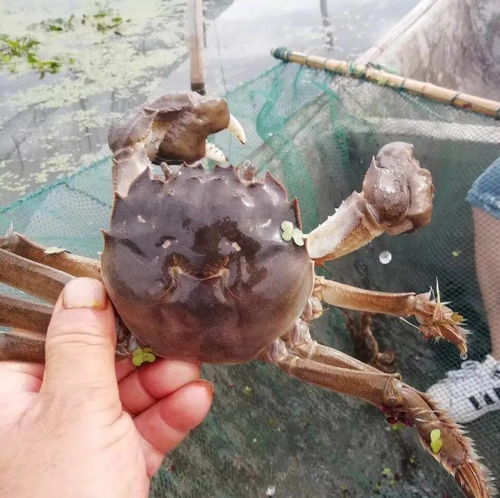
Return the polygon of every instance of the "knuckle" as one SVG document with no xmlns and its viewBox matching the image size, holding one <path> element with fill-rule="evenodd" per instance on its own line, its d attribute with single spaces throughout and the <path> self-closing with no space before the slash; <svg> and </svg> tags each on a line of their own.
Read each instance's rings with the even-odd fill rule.
<svg viewBox="0 0 500 498">
<path fill-rule="evenodd" d="M 75 320 L 66 322 L 62 321 L 54 324 L 51 331 L 53 336 L 79 335 L 87 337 L 103 337 L 103 327 L 97 321 L 89 319 L 89 320 L 84 319 L 80 320 Z"/>
<path fill-rule="evenodd" d="M 57 346 L 67 346 L 71 345 L 76 346 L 98 346 L 107 345 L 109 341 L 103 332 L 102 328 L 98 323 L 91 321 L 76 321 L 78 322 L 64 323 L 59 323 L 52 329 L 48 339 L 48 346 L 52 345 Z"/>
</svg>

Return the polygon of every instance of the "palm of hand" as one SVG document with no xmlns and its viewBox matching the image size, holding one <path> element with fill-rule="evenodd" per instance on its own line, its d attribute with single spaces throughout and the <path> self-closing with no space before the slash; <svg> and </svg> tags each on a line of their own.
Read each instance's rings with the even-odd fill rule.
<svg viewBox="0 0 500 498">
<path fill-rule="evenodd" d="M 39 365 L 8 362 L 0 362 L 0 438 L 2 445 L 0 456 L 0 496 L 33 497 L 57 496 L 74 497 L 146 497 L 149 489 L 149 479 L 158 469 L 165 454 L 179 444 L 189 431 L 203 420 L 210 404 L 211 390 L 209 383 L 199 380 L 200 370 L 198 365 L 177 361 L 161 360 L 136 370 L 127 360 L 116 365 L 116 382 L 84 386 L 70 381 L 56 386 L 43 379 L 45 369 Z M 67 378 L 75 372 L 65 372 Z"/>
</svg>

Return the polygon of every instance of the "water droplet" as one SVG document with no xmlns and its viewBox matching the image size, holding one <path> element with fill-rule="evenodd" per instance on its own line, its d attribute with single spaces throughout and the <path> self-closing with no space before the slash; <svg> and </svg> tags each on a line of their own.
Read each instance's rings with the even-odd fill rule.
<svg viewBox="0 0 500 498">
<path fill-rule="evenodd" d="M 460 353 L 460 356 L 461 360 L 467 360 L 468 358 L 468 354 L 466 353 Z"/>
<path fill-rule="evenodd" d="M 380 263 L 385 264 L 386 264 L 390 263 L 392 259 L 392 253 L 386 250 L 384 251 L 382 251 L 379 255 L 379 259 Z"/>
</svg>

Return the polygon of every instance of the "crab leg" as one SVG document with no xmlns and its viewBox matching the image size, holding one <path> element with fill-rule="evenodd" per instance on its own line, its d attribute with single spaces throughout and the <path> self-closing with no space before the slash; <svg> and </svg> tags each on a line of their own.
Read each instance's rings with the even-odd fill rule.
<svg viewBox="0 0 500 498">
<path fill-rule="evenodd" d="M 21 361 L 43 361 L 44 351 L 44 342 L 43 327 L 48 323 L 50 307 L 45 306 L 15 298 L 2 296 L 0 302 L 0 325 L 19 327 L 4 333 L 0 334 L 0 358 Z M 73 276 L 30 260 L 0 248 L 0 281 L 4 283 L 54 303 L 65 285 Z M 30 331 L 22 330 L 27 327 Z"/>
<path fill-rule="evenodd" d="M 4 243 L 12 252 L 0 248 L 0 282 L 4 283 L 50 302 L 55 303 L 65 284 L 76 276 L 98 277 L 99 262 L 93 260 L 63 253 L 47 255 L 41 247 L 16 234 L 12 234 L 4 238 Z M 44 362 L 45 333 L 52 313 L 52 306 L 0 295 L 0 326 L 14 327 L 6 333 L 0 333 L 0 360 L 30 361 Z M 117 317 L 116 329 L 117 335 L 116 358 L 120 359 L 128 356 L 137 345 L 129 331 Z M 44 262 L 47 257 L 48 261 L 54 268 L 14 253 L 14 251 Z M 12 237 L 13 242 L 9 245 L 5 244 L 7 237 Z M 70 269 L 71 275 L 56 268 Z"/>
<path fill-rule="evenodd" d="M 0 295 L 0 325 L 10 327 L 24 329 L 43 334 L 45 334 L 47 328 L 50 321 L 51 315 L 53 310 L 51 306 L 2 295 Z"/>
<path fill-rule="evenodd" d="M 39 328 L 40 331 L 26 330 L 17 327 L 4 332 L 0 333 L 0 361 L 11 361 L 44 363 L 45 359 L 45 343 L 46 329 Z M 128 357 L 139 345 L 130 333 L 120 321 L 117 321 L 116 327 L 117 339 L 115 354 L 115 359 L 120 360 Z M 31 329 L 37 328 L 31 322 L 26 325 Z M 0 325 L 2 325 L 2 318 L 0 315 Z"/>
<path fill-rule="evenodd" d="M 14 254 L 0 248 L 0 281 L 10 286 L 15 287 L 32 295 L 39 297 L 53 303 L 56 301 L 65 284 L 73 277 L 66 273 L 29 260 L 21 256 Z"/>
<path fill-rule="evenodd" d="M 370 364 L 380 370 L 391 373 L 394 369 L 394 365 L 396 358 L 396 353 L 392 350 L 381 352 L 380 347 L 372 329 L 373 314 L 368 312 L 361 312 L 358 321 L 352 310 L 339 308 L 346 320 L 346 329 L 350 332 L 356 357 L 366 363 Z"/>
<path fill-rule="evenodd" d="M 74 276 L 86 276 L 100 279 L 99 261 L 72 255 L 65 252 L 53 254 L 47 254 L 46 249 L 18 234 L 12 232 L 0 238 L 0 281 L 6 284 L 51 302 L 55 302 L 65 284 Z M 22 329 L 42 334 L 46 331 L 52 312 L 52 307 L 26 300 L 0 295 L 0 325 Z"/>
<path fill-rule="evenodd" d="M 364 364 L 350 361 L 334 350 L 326 355 L 324 350 L 316 348 L 313 356 L 326 360 L 329 364 L 302 357 L 299 350 L 286 345 L 282 340 L 276 340 L 267 353 L 267 361 L 273 363 L 293 377 L 334 391 L 360 398 L 380 408 L 387 416 L 391 423 L 403 422 L 407 425 L 414 425 L 418 432 L 422 444 L 427 451 L 443 465 L 445 469 L 453 475 L 468 497 L 483 498 L 492 496 L 493 492 L 488 472 L 478 461 L 469 439 L 465 437 L 459 427 L 440 410 L 429 396 L 419 392 L 401 381 L 400 375 L 394 374 L 386 374 Z M 431 447 L 431 433 L 437 434 L 440 441 L 440 447 Z"/>
<path fill-rule="evenodd" d="M 380 372 L 376 368 L 339 351 L 322 345 L 313 340 L 310 335 L 308 323 L 302 319 L 299 319 L 291 333 L 284 338 L 287 348 L 299 356 L 305 359 L 309 359 L 327 365 L 336 366 L 349 369 L 376 372 Z"/>
<path fill-rule="evenodd" d="M 421 294 L 409 293 L 387 293 L 362 289 L 336 282 L 317 276 L 315 280 L 314 296 L 332 305 L 348 309 L 406 317 L 414 316 L 419 323 L 418 329 L 427 338 L 443 338 L 456 345 L 461 352 L 467 352 L 466 337 L 466 331 L 459 325 L 463 319 L 438 300 L 432 300 L 430 292 Z"/>
<path fill-rule="evenodd" d="M 418 162 L 413 156 L 411 144 L 396 142 L 384 146 L 373 160 L 366 174 L 361 193 L 353 192 L 340 206 L 332 216 L 307 235 L 307 246 L 310 257 L 318 263 L 343 256 L 365 245 L 384 232 L 394 235 L 415 230 L 429 223 L 432 215 L 432 206 L 433 188 L 432 179 L 429 171 L 420 167 Z"/>
<path fill-rule="evenodd" d="M 0 295 L 0 326 L 14 327 L 8 331 L 0 334 L 0 360 L 7 360 L 37 362 L 44 362 L 45 335 L 52 313 L 52 307 L 47 305 L 32 302 Z"/>
<path fill-rule="evenodd" d="M 53 253 L 48 249 L 38 244 L 15 232 L 11 232 L 0 238 L 0 248 L 32 261 L 57 269 L 77 277 L 89 277 L 101 280 L 100 271 L 100 264 L 98 260 L 72 254 L 63 250 Z"/>
<path fill-rule="evenodd" d="M 0 333 L 0 361 L 15 361 L 28 362 L 43 363 L 45 356 L 45 335 L 35 332 L 28 331 L 20 329 L 12 329 L 4 333 Z"/>
<path fill-rule="evenodd" d="M 362 313 L 359 325 L 356 322 L 351 311 L 340 308 L 346 318 L 346 327 L 350 332 L 357 357 L 364 362 L 372 365 L 382 371 L 391 373 L 393 370 L 393 365 L 395 361 L 395 353 L 391 351 L 381 352 L 377 341 L 373 334 L 371 327 L 372 320 L 371 313 Z M 296 326 L 284 338 L 288 341 L 292 340 L 295 345 L 305 342 L 310 343 L 311 340 L 307 323 L 321 316 L 323 309 L 320 299 L 316 295 L 311 295 Z M 346 355 L 346 359 L 352 359 L 352 357 Z"/>
</svg>

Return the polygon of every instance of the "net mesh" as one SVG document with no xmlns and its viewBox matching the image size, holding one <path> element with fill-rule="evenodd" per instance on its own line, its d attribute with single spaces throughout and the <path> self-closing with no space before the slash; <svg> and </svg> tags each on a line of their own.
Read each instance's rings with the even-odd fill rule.
<svg viewBox="0 0 500 498">
<path fill-rule="evenodd" d="M 390 88 L 289 64 L 281 64 L 228 94 L 231 112 L 240 119 L 248 134 L 248 145 L 244 148 L 223 134 L 214 139 L 236 165 L 249 158 L 261 170 L 269 169 L 284 181 L 291 194 L 299 199 L 306 233 L 332 213 L 342 200 L 359 187 L 372 156 L 386 143 L 397 140 L 413 143 L 415 155 L 432 173 L 436 187 L 435 208 L 431 225 L 413 234 L 395 237 L 383 236 L 361 250 L 329 264 L 323 273 L 331 279 L 376 290 L 426 292 L 438 277 L 441 296 L 467 319 L 471 331 L 469 360 L 481 360 L 491 351 L 490 332 L 476 274 L 472 213 L 466 194 L 475 180 L 500 154 L 500 133 L 497 121 Z M 168 458 L 154 480 L 151 496 L 285 496 L 289 497 L 328 496 L 458 496 L 457 485 L 420 447 L 413 429 L 394 430 L 373 406 L 293 380 L 272 366 L 256 363 L 234 366 L 204 366 L 204 375 L 216 384 L 215 404 L 206 422 Z M 111 160 L 106 158 L 1 210 L 0 229 L 5 230 L 11 226 L 44 245 L 63 247 L 83 255 L 96 257 L 103 244 L 99 229 L 108 225 L 111 202 Z M 406 382 L 424 391 L 448 372 L 461 367 L 457 349 L 445 343 L 427 344 L 418 332 L 396 318 L 375 315 L 373 327 L 382 349 L 397 351 L 397 367 Z M 500 411 L 489 412 L 466 427 L 493 474 L 500 478 Z M 311 326 L 316 340 L 353 355 L 353 347 L 343 314 L 331 307 Z M 393 256 L 389 264 L 381 264 L 380 255 L 386 250 Z"/>
</svg>

